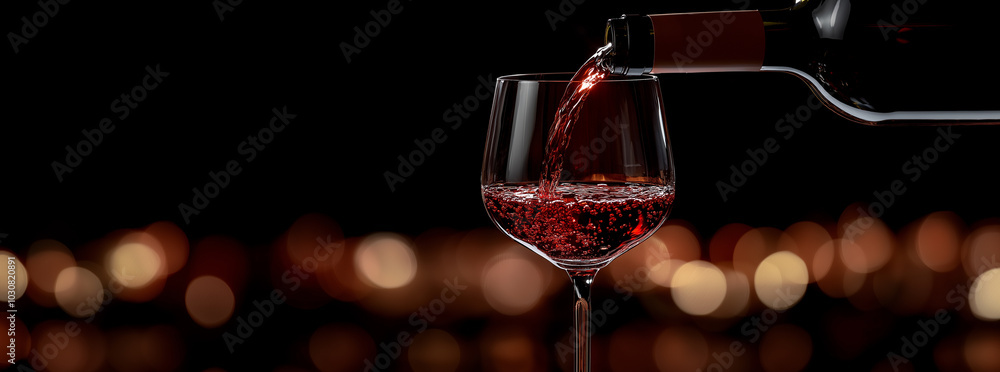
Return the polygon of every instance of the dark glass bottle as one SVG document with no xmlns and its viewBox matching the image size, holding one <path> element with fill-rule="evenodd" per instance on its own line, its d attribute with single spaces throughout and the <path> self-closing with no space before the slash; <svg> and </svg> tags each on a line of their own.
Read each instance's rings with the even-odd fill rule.
<svg viewBox="0 0 1000 372">
<path fill-rule="evenodd" d="M 829 108 L 849 119 L 864 124 L 921 124 L 944 125 L 967 124 L 1000 124 L 1000 67 L 995 56 L 998 47 L 997 12 L 972 6 L 956 9 L 960 4 L 928 0 L 801 0 L 787 9 L 761 11 L 753 10 L 651 15 L 626 15 L 608 21 L 605 39 L 613 46 L 609 64 L 615 73 L 622 74 L 742 71 L 778 71 L 792 74 L 804 80 Z"/>
</svg>

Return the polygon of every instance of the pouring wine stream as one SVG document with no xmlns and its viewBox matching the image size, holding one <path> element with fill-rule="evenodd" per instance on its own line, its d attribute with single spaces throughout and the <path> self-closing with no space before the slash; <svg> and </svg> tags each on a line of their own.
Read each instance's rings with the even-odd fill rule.
<svg viewBox="0 0 1000 372">
<path fill-rule="evenodd" d="M 580 110 L 593 87 L 605 79 L 611 72 L 607 58 L 612 50 L 612 44 L 608 44 L 596 50 L 598 51 L 588 59 L 573 76 L 562 97 L 547 142 L 546 151 L 547 155 L 544 161 L 539 186 L 539 194 L 544 198 L 556 198 L 555 189 L 558 185 L 562 170 L 563 156 L 569 144 L 570 135 L 575 124 L 579 117 Z"/>
</svg>

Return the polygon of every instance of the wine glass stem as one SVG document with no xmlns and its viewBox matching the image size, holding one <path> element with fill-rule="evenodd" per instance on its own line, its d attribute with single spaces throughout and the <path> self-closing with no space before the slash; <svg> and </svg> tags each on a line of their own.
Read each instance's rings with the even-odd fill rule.
<svg viewBox="0 0 1000 372">
<path fill-rule="evenodd" d="M 574 348 L 575 355 L 574 364 L 574 372 L 590 372 L 590 320 L 591 306 L 590 302 L 591 292 L 591 285 L 596 274 L 596 270 L 587 270 L 585 271 L 567 271 L 573 283 L 576 299 L 574 308 L 576 329 Z"/>
</svg>

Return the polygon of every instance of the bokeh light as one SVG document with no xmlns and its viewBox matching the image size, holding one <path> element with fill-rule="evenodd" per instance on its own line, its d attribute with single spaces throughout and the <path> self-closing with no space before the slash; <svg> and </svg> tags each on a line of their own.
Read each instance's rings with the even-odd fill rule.
<svg viewBox="0 0 1000 372">
<path fill-rule="evenodd" d="M 212 276 L 202 276 L 190 281 L 185 296 L 185 303 L 189 316 L 199 325 L 206 328 L 214 328 L 225 324 L 233 313 L 235 305 L 235 297 L 229 285 L 220 278 Z"/>
<path fill-rule="evenodd" d="M 644 284 L 650 281 L 662 287 L 669 287 L 674 274 L 683 263 L 700 259 L 701 249 L 700 241 L 693 228 L 689 223 L 681 220 L 671 220 L 666 223 L 647 241 L 651 241 L 644 262 L 644 270 L 648 270 L 648 280 Z"/>
<path fill-rule="evenodd" d="M 335 261 L 331 260 L 321 262 L 316 273 L 318 283 L 324 293 L 335 299 L 346 302 L 357 301 L 366 298 L 377 290 L 363 280 L 355 261 L 358 244 L 363 240 L 359 238 L 347 238 L 345 242 L 342 259 Z M 300 286 L 288 296 L 292 305 L 304 308 L 313 308 L 326 301 L 318 295 L 312 295 L 312 282 L 311 277 L 294 279 L 300 277 L 284 265 L 277 268 L 284 270 L 277 281 L 278 285 L 285 286 L 290 282 Z"/>
<path fill-rule="evenodd" d="M 847 269 L 859 273 L 865 274 L 873 272 L 884 266 L 890 259 L 894 251 L 894 238 L 892 233 L 882 221 L 872 217 L 860 216 L 843 222 L 845 232 L 841 240 L 840 249 L 841 258 Z"/>
<path fill-rule="evenodd" d="M 724 273 L 714 265 L 708 262 L 697 260 L 683 264 L 676 272 L 672 279 L 671 285 L 672 289 L 671 294 L 674 301 L 681 310 L 692 315 L 707 315 L 719 307 L 725 298 L 726 290 L 726 278 Z"/>
<path fill-rule="evenodd" d="M 360 243 L 355 254 L 355 265 L 362 278 L 371 285 L 381 288 L 398 288 L 407 284 L 415 277 L 417 270 L 417 264 L 415 256 L 408 242 L 399 235 L 388 233 L 380 233 L 369 236 Z"/>
<path fill-rule="evenodd" d="M 421 264 L 419 272 L 414 274 L 413 278 L 401 286 L 389 288 L 377 287 L 360 272 L 362 267 L 354 264 L 361 253 L 360 248 L 364 240 L 357 244 L 345 244 L 344 259 L 338 261 L 325 259 L 320 266 L 320 285 L 326 290 L 330 290 L 331 295 L 336 294 L 342 297 L 354 297 L 359 305 L 375 314 L 386 317 L 406 317 L 421 306 L 427 306 L 430 298 L 439 298 L 434 304 L 447 304 L 453 311 L 458 305 L 453 303 L 463 296 L 450 292 L 442 294 L 441 287 L 456 283 L 456 273 L 449 276 L 445 273 L 432 271 Z M 416 267 L 418 261 L 423 262 L 420 257 L 416 257 L 416 251 L 411 244 L 407 252 L 413 252 L 415 261 L 412 267 Z M 441 315 L 446 317 L 454 315 L 450 313 Z M 346 292 L 350 296 L 342 296 Z M 411 243 L 407 238 L 406 243 Z"/>
<path fill-rule="evenodd" d="M 996 224 L 986 224 L 975 229 L 967 238 L 963 245 L 963 265 L 967 273 L 970 277 L 974 277 L 983 273 L 990 269 L 1000 267 L 1000 225 Z"/>
<path fill-rule="evenodd" d="M 977 317 L 984 320 L 996 320 L 1000 319 L 1000 268 L 994 268 L 985 272 L 975 279 L 970 291 L 970 308 L 973 314 Z"/>
<path fill-rule="evenodd" d="M 994 327 L 991 332 L 984 330 L 976 330 L 969 334 L 966 340 L 964 348 L 964 356 L 969 369 L 975 372 L 1000 371 L 1000 339 L 1000 335 Z"/>
<path fill-rule="evenodd" d="M 817 282 L 818 285 L 822 291 L 832 298 L 845 298 L 857 292 L 861 288 L 865 281 L 866 274 L 858 272 L 848 269 L 840 253 L 844 250 L 840 249 L 843 239 L 833 239 L 822 246 L 813 260 L 821 260 L 825 261 L 827 257 L 831 257 L 829 268 Z"/>
<path fill-rule="evenodd" d="M 569 281 L 564 271 L 559 269 L 543 258 L 508 238 L 502 236 L 492 243 L 493 238 L 470 238 L 467 233 L 448 229 L 439 229 L 422 234 L 415 238 L 416 251 L 421 266 L 417 279 L 427 283 L 427 287 L 435 289 L 431 298 L 439 296 L 442 286 L 447 287 L 446 281 L 463 285 L 462 295 L 455 298 L 443 315 L 447 318 L 468 318 L 492 316 L 498 314 L 485 298 L 482 285 L 483 275 L 488 267 L 497 261 L 498 257 L 517 257 L 531 262 L 540 269 L 544 297 L 568 293 Z M 476 241 L 480 241 L 488 245 L 477 248 L 486 251 L 478 253 L 493 253 L 490 257 L 473 252 L 476 247 L 467 245 Z M 459 267 L 461 262 L 478 263 L 479 267 Z M 427 296 L 419 301 L 426 302 Z M 475 276 L 471 277 L 474 270 Z"/>
<path fill-rule="evenodd" d="M 838 265 L 842 265 L 839 259 L 834 260 L 838 256 L 836 246 L 836 245 L 832 239 L 821 244 L 814 254 L 811 261 L 804 261 L 808 264 L 810 264 L 810 278 L 816 282 L 820 281 L 830 272 L 836 260 Z"/>
<path fill-rule="evenodd" d="M 960 218 L 952 212 L 935 212 L 923 218 L 916 232 L 916 251 L 921 262 L 929 268 L 937 272 L 947 272 L 953 269 L 958 265 L 960 252 L 964 236 L 962 231 L 964 227 Z"/>
<path fill-rule="evenodd" d="M 303 254 L 306 258 L 298 261 L 293 260 L 287 248 L 288 242 L 288 231 L 273 241 L 270 251 L 269 267 L 271 275 L 271 282 L 274 288 L 281 291 L 286 297 L 289 306 L 305 309 L 316 309 L 330 302 L 331 298 L 322 286 L 325 281 L 330 280 L 332 292 L 339 293 L 342 287 L 335 277 L 334 271 L 342 271 L 346 268 L 334 269 L 334 265 L 342 264 L 341 259 L 345 253 L 346 247 L 343 241 L 330 243 L 337 252 L 335 253 L 327 250 L 317 242 L 313 242 L 319 248 L 319 257 Z M 361 284 L 354 274 L 353 269 L 353 262 L 346 267 L 359 283 L 359 287 L 370 288 L 366 285 Z"/>
<path fill-rule="evenodd" d="M 133 243 L 126 243 L 114 248 L 108 257 L 106 266 L 111 277 L 123 286 L 129 288 L 142 288 L 158 277 L 165 274 L 166 266 L 159 253 L 147 244 L 135 242 Z"/>
<path fill-rule="evenodd" d="M 57 305 L 54 295 L 57 276 L 65 269 L 76 266 L 76 260 L 68 248 L 60 242 L 50 239 L 42 239 L 35 242 L 29 247 L 24 264 L 30 279 L 27 291 L 32 300 L 40 305 L 49 307 Z"/>
<path fill-rule="evenodd" d="M 827 272 L 829 263 L 827 257 L 820 258 L 818 264 L 816 259 L 822 246 L 833 239 L 830 234 L 822 225 L 815 222 L 807 221 L 801 221 L 793 224 L 784 230 L 784 234 L 779 238 L 778 245 L 778 251 L 789 251 L 794 253 L 799 257 L 808 265 L 812 265 L 809 271 L 809 281 L 814 282 Z M 822 275 L 817 275 L 817 268 L 821 271 Z"/>
<path fill-rule="evenodd" d="M 486 300 L 497 312 L 507 315 L 518 315 L 527 312 L 537 304 L 544 291 L 544 286 L 541 270 L 533 263 L 516 255 L 512 257 L 499 256 L 497 260 L 485 268 L 483 276 L 483 294 Z"/>
<path fill-rule="evenodd" d="M 686 261 L 674 259 L 669 259 L 653 263 L 648 267 L 649 271 L 649 277 L 650 281 L 662 287 L 670 287 L 673 277 L 676 272 Z"/>
<path fill-rule="evenodd" d="M 461 350 L 459 342 L 448 332 L 438 329 L 429 329 L 416 336 L 406 353 L 411 367 L 414 372 L 452 372 L 458 369 L 461 358 Z"/>
<path fill-rule="evenodd" d="M 650 237 L 625 254 L 617 258 L 603 271 L 608 273 L 598 276 L 598 280 L 608 279 L 620 288 L 635 292 L 644 292 L 657 287 L 668 287 L 675 271 L 685 262 L 699 259 L 701 253 L 700 242 L 691 225 L 683 220 L 671 220 L 666 223 Z"/>
<path fill-rule="evenodd" d="M 187 278 L 192 279 L 203 276 L 211 276 L 219 279 L 226 283 L 229 289 L 236 298 L 240 298 L 242 293 L 245 289 L 250 273 L 250 263 L 245 246 L 237 240 L 231 237 L 220 235 L 213 235 L 201 239 L 195 244 L 187 268 Z"/>
<path fill-rule="evenodd" d="M 789 251 L 780 251 L 770 255 L 762 261 L 755 272 L 754 283 L 757 296 L 764 305 L 777 310 L 781 310 L 789 308 L 799 301 L 805 293 L 809 279 L 808 270 L 801 258 Z"/>
<path fill-rule="evenodd" d="M 598 275 L 597 280 L 604 281 L 620 286 L 625 287 L 634 292 L 645 292 L 655 287 L 665 276 L 667 281 L 672 274 L 669 265 L 663 265 L 670 260 L 670 254 L 664 242 L 656 236 L 652 236 L 626 253 L 618 257 L 602 270 L 602 275 Z"/>
<path fill-rule="evenodd" d="M 733 318 L 743 315 L 748 307 L 751 294 L 750 283 L 747 277 L 743 274 L 733 269 L 731 263 L 716 264 L 724 274 L 726 281 L 726 291 L 724 299 L 717 309 L 709 315 L 718 318 Z"/>
<path fill-rule="evenodd" d="M 450 266 L 457 269 L 461 280 L 476 286 L 481 285 L 482 275 L 482 269 L 498 255 L 510 247 L 511 240 L 495 227 L 474 229 L 463 234 L 456 245 L 454 256 L 450 258 Z"/>
<path fill-rule="evenodd" d="M 656 232 L 653 236 L 663 243 L 663 248 L 667 249 L 667 257 L 678 260 L 687 261 L 698 260 L 701 256 L 701 244 L 693 226 L 685 221 L 673 219 L 668 221 L 662 226 Z"/>
<path fill-rule="evenodd" d="M 11 275 L 8 263 L 10 258 L 13 258 L 14 267 L 13 271 L 14 281 L 14 300 L 20 299 L 26 290 L 30 279 L 27 270 L 18 257 L 14 253 L 4 250 L 0 250 L 0 262 L 3 262 L 4 267 L 8 267 L 6 275 Z M 9 302 L 10 298 L 6 294 L 4 297 L 4 301 Z"/>
<path fill-rule="evenodd" d="M 110 300 L 109 293 L 106 293 L 99 278 L 91 271 L 81 267 L 70 267 L 63 270 L 58 274 L 54 287 L 56 301 L 63 310 L 69 315 L 80 318 L 91 316 L 105 304 L 105 300 Z"/>
<path fill-rule="evenodd" d="M 759 265 L 768 255 L 777 251 L 777 244 L 782 234 L 780 230 L 768 227 L 756 228 L 745 233 L 737 242 L 735 246 L 732 259 L 734 268 L 742 273 L 752 280 Z"/>
<path fill-rule="evenodd" d="M 161 221 L 148 225 L 144 231 L 158 241 L 163 252 L 166 266 L 166 274 L 174 274 L 186 265 L 189 254 L 189 241 L 185 233 L 175 223 L 168 221 Z"/>
<path fill-rule="evenodd" d="M 709 257 L 712 262 L 716 262 L 733 261 L 733 254 L 738 241 L 748 232 L 754 228 L 741 223 L 731 223 L 719 228 L 712 237 L 709 243 Z"/>
<path fill-rule="evenodd" d="M 114 291 L 116 299 L 134 302 L 145 302 L 151 300 L 160 294 L 165 286 L 168 269 L 167 257 L 162 244 L 157 237 L 144 231 L 128 230 L 113 231 L 100 240 L 87 244 L 81 249 L 76 251 L 78 261 L 94 260 L 102 265 L 92 268 L 110 290 Z"/>
</svg>

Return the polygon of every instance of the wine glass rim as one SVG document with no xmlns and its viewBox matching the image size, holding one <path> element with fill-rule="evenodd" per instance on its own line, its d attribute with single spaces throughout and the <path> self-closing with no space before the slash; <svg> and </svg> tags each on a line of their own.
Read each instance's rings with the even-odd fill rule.
<svg viewBox="0 0 1000 372">
<path fill-rule="evenodd" d="M 547 82 L 566 83 L 570 82 L 575 73 L 572 72 L 551 72 L 547 73 L 536 73 L 514 74 L 498 77 L 498 81 L 540 82 Z M 601 83 L 631 82 L 642 81 L 658 81 L 657 77 L 653 75 L 608 75 Z"/>
</svg>

